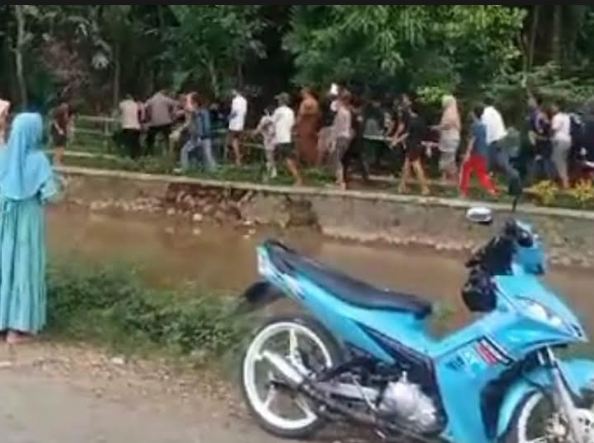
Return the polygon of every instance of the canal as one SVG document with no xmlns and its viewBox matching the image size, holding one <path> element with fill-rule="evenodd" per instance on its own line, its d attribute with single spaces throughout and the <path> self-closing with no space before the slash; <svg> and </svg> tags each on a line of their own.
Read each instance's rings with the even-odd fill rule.
<svg viewBox="0 0 594 443">
<path fill-rule="evenodd" d="M 203 288 L 219 291 L 239 293 L 257 278 L 255 248 L 263 240 L 270 237 L 277 238 L 300 251 L 368 282 L 400 291 L 414 293 L 448 306 L 454 317 L 451 326 L 458 326 L 469 319 L 459 294 L 465 277 L 464 255 L 439 254 L 431 250 L 352 244 L 329 240 L 309 231 L 252 230 L 248 227 L 239 229 L 210 226 L 192 226 L 186 221 L 164 216 L 125 218 L 60 207 L 50 209 L 48 220 L 48 239 L 52 255 L 61 259 L 84 261 L 99 265 L 117 262 L 136 269 L 148 284 L 160 286 L 173 287 L 193 282 Z M 587 325 L 594 325 L 594 304 L 590 301 L 593 294 L 594 276 L 591 272 L 582 270 L 554 269 L 547 278 L 551 286 L 565 296 Z M 490 233 L 485 230 L 485 241 Z"/>
</svg>

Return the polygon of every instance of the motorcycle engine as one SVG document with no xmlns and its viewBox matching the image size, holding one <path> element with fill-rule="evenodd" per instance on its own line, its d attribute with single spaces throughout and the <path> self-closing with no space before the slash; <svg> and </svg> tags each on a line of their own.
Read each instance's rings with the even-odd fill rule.
<svg viewBox="0 0 594 443">
<path fill-rule="evenodd" d="M 438 423 L 438 412 L 436 407 L 434 401 L 423 392 L 420 386 L 409 382 L 405 374 L 398 382 L 390 383 L 384 392 L 382 401 L 379 406 L 379 412 L 385 417 L 394 418 L 413 428 L 422 433 L 428 432 L 434 428 Z"/>
</svg>

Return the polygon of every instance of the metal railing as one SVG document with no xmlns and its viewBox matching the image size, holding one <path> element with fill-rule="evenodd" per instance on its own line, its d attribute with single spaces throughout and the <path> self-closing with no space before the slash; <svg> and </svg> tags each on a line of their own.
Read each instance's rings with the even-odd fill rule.
<svg viewBox="0 0 594 443">
<path fill-rule="evenodd" d="M 120 127 L 118 119 L 108 116 L 94 116 L 80 115 L 76 117 L 74 130 L 72 139 L 72 143 L 80 150 L 89 150 L 93 152 L 101 151 L 108 154 L 114 154 L 116 145 L 112 136 L 118 131 Z M 387 143 L 391 140 L 383 136 L 364 136 L 365 140 L 372 142 L 383 142 Z M 215 131 L 215 137 L 220 141 L 224 140 L 228 132 L 225 128 Z M 264 149 L 263 144 L 254 142 L 247 141 L 244 145 L 250 148 Z M 246 130 L 249 134 L 252 130 Z"/>
</svg>

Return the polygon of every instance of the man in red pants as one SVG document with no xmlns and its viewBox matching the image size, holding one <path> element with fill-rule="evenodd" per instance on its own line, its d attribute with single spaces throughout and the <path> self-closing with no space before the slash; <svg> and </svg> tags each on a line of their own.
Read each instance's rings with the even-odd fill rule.
<svg viewBox="0 0 594 443">
<path fill-rule="evenodd" d="M 471 113 L 472 124 L 471 131 L 471 136 L 464 162 L 463 162 L 460 180 L 460 193 L 463 198 L 467 199 L 470 179 L 473 173 L 476 175 L 482 187 L 492 196 L 497 196 L 497 192 L 488 173 L 487 159 L 488 157 L 487 131 L 486 127 L 481 121 L 483 110 L 482 106 L 477 106 Z"/>
</svg>

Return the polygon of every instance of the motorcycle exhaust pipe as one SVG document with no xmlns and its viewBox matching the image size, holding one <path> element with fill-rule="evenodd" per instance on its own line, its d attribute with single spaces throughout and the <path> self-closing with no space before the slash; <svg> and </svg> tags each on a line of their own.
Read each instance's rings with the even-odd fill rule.
<svg viewBox="0 0 594 443">
<path fill-rule="evenodd" d="M 378 424 L 376 418 L 369 414 L 357 412 L 337 401 L 331 398 L 330 394 L 318 387 L 315 383 L 308 380 L 289 362 L 280 355 L 265 351 L 262 356 L 269 363 L 283 376 L 285 382 L 289 384 L 289 387 L 303 394 L 324 406 L 330 410 L 351 418 L 363 425 L 374 427 Z"/>
<path fill-rule="evenodd" d="M 292 389 L 298 390 L 305 383 L 305 378 L 293 365 L 280 355 L 266 351 L 262 355 L 263 359 L 267 361 L 271 365 L 283 376 L 285 382 L 287 382 Z"/>
<path fill-rule="evenodd" d="M 328 392 L 314 382 L 310 381 L 303 375 L 288 361 L 280 355 L 266 351 L 263 354 L 263 359 L 268 361 L 283 377 L 285 382 L 288 383 L 289 387 L 303 394 L 307 397 L 322 405 L 321 414 L 327 414 L 331 412 L 350 419 L 359 424 L 374 429 L 381 429 L 388 432 L 407 437 L 413 440 L 426 441 L 420 434 L 406 429 L 394 423 L 387 421 L 375 415 L 357 411 L 336 400 L 331 397 L 332 392 Z"/>
</svg>

